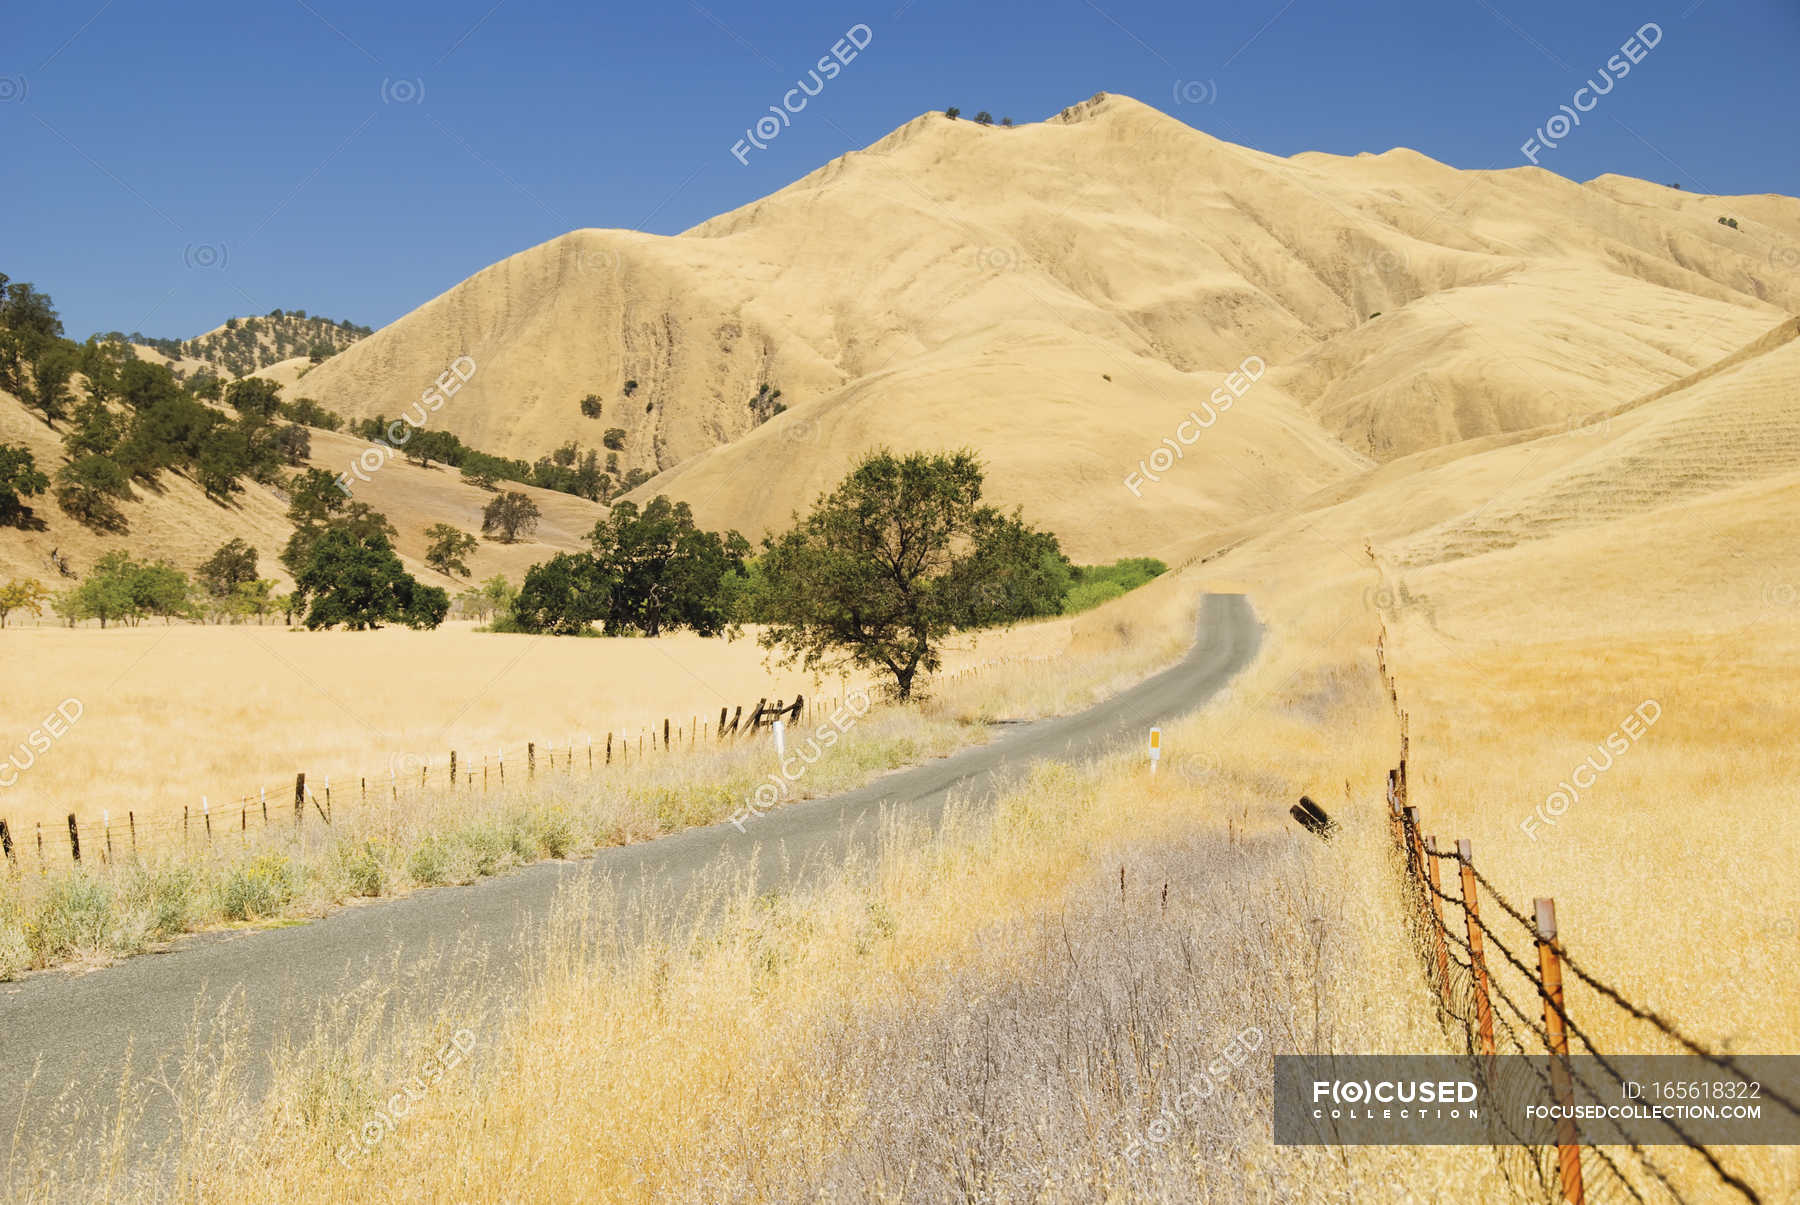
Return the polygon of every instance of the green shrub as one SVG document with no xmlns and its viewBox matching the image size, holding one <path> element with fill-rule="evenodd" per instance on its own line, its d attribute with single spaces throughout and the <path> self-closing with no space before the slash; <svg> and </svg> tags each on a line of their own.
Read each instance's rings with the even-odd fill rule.
<svg viewBox="0 0 1800 1205">
<path fill-rule="evenodd" d="M 438 834 L 430 834 L 424 838 L 408 860 L 408 873 L 414 882 L 422 886 L 442 885 L 452 881 L 452 868 L 455 851 L 455 844 L 452 839 Z"/>
<path fill-rule="evenodd" d="M 113 898 L 106 885 L 82 872 L 77 872 L 53 882 L 46 897 L 40 903 L 33 923 L 27 933 L 38 960 L 49 962 L 64 958 L 79 952 L 104 949 L 113 919 Z"/>
<path fill-rule="evenodd" d="M 497 873 L 516 857 L 508 835 L 493 825 L 477 825 L 463 830 L 460 835 L 471 877 L 488 877 Z"/>
<path fill-rule="evenodd" d="M 535 848 L 550 858 L 565 858 L 576 847 L 578 836 L 574 820 L 567 808 L 560 804 L 535 808 L 527 817 L 526 826 Z"/>
<path fill-rule="evenodd" d="M 199 883 L 196 873 L 189 867 L 176 866 L 167 868 L 136 868 L 127 883 L 123 895 L 125 906 L 135 916 L 146 938 L 169 938 L 189 930 L 195 917 Z"/>
<path fill-rule="evenodd" d="M 384 859 L 385 845 L 374 840 L 366 839 L 341 845 L 337 848 L 337 870 L 349 894 L 355 897 L 376 897 L 383 894 L 388 884 Z"/>
<path fill-rule="evenodd" d="M 266 852 L 231 868 L 218 889 L 219 910 L 226 919 L 251 920 L 274 915 L 294 899 L 298 888 L 296 871 L 286 856 L 273 852 Z"/>
</svg>

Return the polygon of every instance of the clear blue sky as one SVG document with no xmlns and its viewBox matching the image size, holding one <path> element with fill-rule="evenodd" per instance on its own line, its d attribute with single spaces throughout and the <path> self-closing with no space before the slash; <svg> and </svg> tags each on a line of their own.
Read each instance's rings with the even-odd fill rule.
<svg viewBox="0 0 1800 1205">
<path fill-rule="evenodd" d="M 498 258 L 580 226 L 618 226 L 669 234 L 768 192 L 926 110 L 952 105 L 1035 121 L 1100 90 L 1127 93 L 1221 137 L 1282 155 L 1315 148 L 1344 154 L 1407 145 L 1461 168 L 1520 166 L 1522 145 L 1648 20 L 1662 27 L 1662 40 L 1554 150 L 1539 152 L 1542 166 L 1579 180 L 1614 171 L 1710 193 L 1800 192 L 1800 2 L 1783 0 L 1673 0 L 1666 6 L 1533 0 L 1248 0 L 1227 4 L 1133 0 L 1059 0 L 983 5 L 932 0 L 764 5 L 728 0 L 621 5 L 489 0 L 350 4 L 347 0 L 267 0 L 150 5 L 130 0 L 10 0 L 0 50 L 0 138 L 4 138 L 0 270 L 52 292 L 72 336 L 114 329 L 185 338 L 235 315 L 289 307 L 380 326 Z M 730 148 L 853 25 L 868 26 L 871 42 L 763 149 L 740 164 Z"/>
</svg>

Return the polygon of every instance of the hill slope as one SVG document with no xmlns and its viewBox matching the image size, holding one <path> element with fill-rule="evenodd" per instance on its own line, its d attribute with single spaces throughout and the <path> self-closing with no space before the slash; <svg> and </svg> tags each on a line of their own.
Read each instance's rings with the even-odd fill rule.
<svg viewBox="0 0 1800 1205">
<path fill-rule="evenodd" d="M 592 448 L 611 427 L 625 432 L 620 469 L 681 470 L 638 490 L 673 492 L 750 532 L 764 530 L 873 443 L 971 444 L 991 459 L 1004 501 L 1055 500 L 1057 530 L 1074 545 L 1154 552 L 1167 529 L 1248 518 L 1357 466 L 1471 438 L 1566 422 L 1677 380 L 1743 345 L 1800 307 L 1800 281 L 1771 269 L 1770 255 L 1800 238 L 1800 203 L 1786 198 L 1704 198 L 1610 177 L 1582 186 L 1537 169 L 1463 173 L 1406 150 L 1348 158 L 1310 153 L 1286 159 L 1231 145 L 1121 96 L 1100 96 L 1042 123 L 1001 130 L 927 114 L 769 196 L 669 239 L 622 231 L 579 230 L 493 265 L 308 373 L 302 392 L 351 416 L 401 411 L 459 354 L 480 364 L 476 381 L 436 418 L 477 448 L 532 458 L 569 439 Z M 1274 367 L 1260 393 L 1281 400 L 1281 421 L 1237 431 L 1263 453 L 1198 490 L 1166 492 L 1156 523 L 1134 525 L 1121 482 L 1178 416 L 1196 408 L 1230 369 L 1254 355 Z M 792 413 L 750 439 L 761 417 L 749 404 L 763 386 L 779 388 Z M 805 433 L 805 466 L 779 454 L 781 423 Z M 603 401 L 598 420 L 579 413 L 587 394 Z M 756 488 L 717 485 L 737 473 L 763 482 Z M 1715 210 L 1731 210 L 1741 228 L 1720 226 Z"/>
</svg>

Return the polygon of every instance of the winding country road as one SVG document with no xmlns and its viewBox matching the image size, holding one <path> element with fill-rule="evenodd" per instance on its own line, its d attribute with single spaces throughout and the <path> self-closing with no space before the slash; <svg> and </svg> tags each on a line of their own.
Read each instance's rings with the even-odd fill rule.
<svg viewBox="0 0 1800 1205">
<path fill-rule="evenodd" d="M 1198 708 L 1255 658 L 1262 632 L 1245 597 L 1208 594 L 1201 607 L 1196 644 L 1179 664 L 1083 712 L 1004 728 L 992 742 L 882 778 L 851 792 L 778 808 L 738 829 L 727 823 L 598 852 L 580 860 L 540 864 L 471 885 L 421 891 L 404 898 L 341 909 L 315 922 L 280 929 L 209 934 L 186 939 L 166 953 L 142 956 L 90 974 L 42 974 L 0 988 L 0 1116 L 33 1139 L 62 1146 L 99 1133 L 106 1108 L 117 1101 L 117 1075 L 129 1049 L 136 1083 L 180 1062 L 196 1016 L 210 1016 L 230 998 L 230 1017 L 248 1037 L 250 1063 L 266 1067 L 282 1035 L 307 1035 L 334 1010 L 354 1014 L 364 999 L 429 1005 L 453 982 L 460 993 L 475 985 L 492 1008 L 503 1008 L 516 993 L 538 930 L 561 887 L 587 876 L 621 887 L 636 883 L 654 895 L 656 915 L 682 915 L 684 902 L 751 869 L 761 889 L 788 888 L 878 842 L 884 813 L 935 825 L 948 799 L 989 800 L 1033 763 L 1049 759 L 1078 761 L 1142 739 L 1146 728 Z M 156 1145 L 174 1134 L 173 1101 L 162 1091 L 146 1096 L 139 1141 Z"/>
</svg>

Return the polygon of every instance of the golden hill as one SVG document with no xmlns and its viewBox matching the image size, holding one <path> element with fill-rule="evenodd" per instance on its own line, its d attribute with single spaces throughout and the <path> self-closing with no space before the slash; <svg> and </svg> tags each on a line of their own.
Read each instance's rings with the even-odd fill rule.
<svg viewBox="0 0 1800 1205">
<path fill-rule="evenodd" d="M 579 230 L 490 267 L 311 371 L 294 390 L 352 416 L 400 412 L 459 354 L 475 358 L 479 375 L 438 417 L 475 448 L 533 458 L 570 439 L 592 448 L 614 426 L 627 433 L 620 466 L 668 474 L 639 489 L 685 497 L 710 520 L 762 533 L 873 443 L 973 445 L 992 462 L 1001 500 L 1035 505 L 1073 548 L 1154 553 L 1176 532 L 1260 515 L 1363 465 L 1473 438 L 1567 422 L 1678 380 L 1742 346 L 1800 307 L 1800 280 L 1777 269 L 1784 249 L 1800 244 L 1800 202 L 1778 197 L 1709 198 L 1609 176 L 1582 186 L 1535 168 L 1465 173 L 1405 150 L 1349 158 L 1313 153 L 1283 159 L 1221 141 L 1127 98 L 1102 95 L 1042 123 L 1001 130 L 927 114 L 773 194 L 673 237 Z M 1138 508 L 1123 479 L 1235 366 L 1254 355 L 1273 370 L 1148 508 Z M 790 411 L 759 432 L 750 402 L 764 384 L 779 389 Z M 580 398 L 601 397 L 602 417 L 583 418 Z"/>
</svg>

